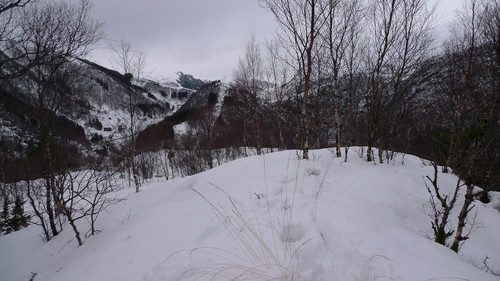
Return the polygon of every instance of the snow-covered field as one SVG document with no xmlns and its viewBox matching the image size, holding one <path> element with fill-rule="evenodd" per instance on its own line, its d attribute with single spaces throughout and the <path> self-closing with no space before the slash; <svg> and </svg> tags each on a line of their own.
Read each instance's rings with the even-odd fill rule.
<svg viewBox="0 0 500 281">
<path fill-rule="evenodd" d="M 353 147 L 347 164 L 327 150 L 311 151 L 311 160 L 299 160 L 296 151 L 286 151 L 241 159 L 194 176 L 150 183 L 144 186 L 140 193 L 134 193 L 132 188 L 124 190 L 127 199 L 109 209 L 98 221 L 99 234 L 85 239 L 83 247 L 78 246 L 69 227 L 48 243 L 41 240 L 39 227 L 33 225 L 19 232 L 0 237 L 0 281 L 28 281 L 35 272 L 35 281 L 59 281 L 115 280 L 126 281 L 197 280 L 314 280 L 343 281 L 392 280 L 439 281 L 462 280 L 479 281 L 500 280 L 500 277 L 491 275 L 480 270 L 486 257 L 489 266 L 500 271 L 500 194 L 492 193 L 492 202 L 486 205 L 475 201 L 477 213 L 476 224 L 478 228 L 465 243 L 458 254 L 431 241 L 431 219 L 424 214 L 428 208 L 428 197 L 423 178 L 433 173 L 432 167 L 424 165 L 420 159 L 409 155 L 399 158 L 391 164 L 373 164 L 360 159 Z M 454 187 L 457 179 L 451 174 L 439 174 L 439 182 L 443 190 Z M 451 226 L 455 227 L 460 205 L 452 215 Z M 80 227 L 85 233 L 87 227 L 83 221 Z"/>
</svg>

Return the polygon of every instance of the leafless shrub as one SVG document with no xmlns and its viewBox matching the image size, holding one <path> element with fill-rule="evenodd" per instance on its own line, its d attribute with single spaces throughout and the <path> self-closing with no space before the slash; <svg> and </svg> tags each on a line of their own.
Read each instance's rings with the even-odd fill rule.
<svg viewBox="0 0 500 281">
<path fill-rule="evenodd" d="M 460 188 L 463 185 L 459 178 L 454 190 L 450 198 L 450 194 L 443 194 L 440 189 L 438 182 L 438 167 L 435 162 L 431 162 L 434 170 L 433 178 L 427 176 L 424 180 L 429 197 L 429 203 L 431 210 L 427 214 L 432 220 L 432 227 L 434 234 L 434 241 L 445 246 L 447 245 L 447 240 L 454 232 L 454 230 L 448 226 L 449 221 L 449 217 L 457 201 Z M 429 187 L 427 180 L 432 186 L 433 187 Z"/>
<path fill-rule="evenodd" d="M 480 269 L 489 273 L 496 276 L 500 276 L 500 270 L 494 269 L 488 262 L 489 257 L 487 255 L 483 261 L 483 265 L 480 268 Z"/>
<path fill-rule="evenodd" d="M 67 171 L 58 173 L 54 177 L 54 190 L 50 189 L 48 195 L 44 180 L 27 181 L 28 189 L 27 193 L 34 215 L 37 219 L 34 222 L 42 226 L 44 233 L 44 239 L 49 240 L 52 238 L 48 228 L 49 220 L 48 204 L 53 204 L 52 209 L 61 230 L 66 222 L 70 224 L 79 245 L 83 244 L 82 236 L 76 222 L 83 219 L 89 222 L 90 228 L 86 235 L 92 235 L 97 234 L 96 223 L 102 211 L 106 210 L 111 205 L 122 200 L 112 193 L 120 187 L 115 181 L 116 175 L 114 170 L 106 168 L 109 163 L 105 162 L 103 157 L 102 159 L 94 159 L 94 162 L 85 169 L 74 171 Z M 50 202 L 46 200 L 47 196 L 51 198 Z"/>
</svg>

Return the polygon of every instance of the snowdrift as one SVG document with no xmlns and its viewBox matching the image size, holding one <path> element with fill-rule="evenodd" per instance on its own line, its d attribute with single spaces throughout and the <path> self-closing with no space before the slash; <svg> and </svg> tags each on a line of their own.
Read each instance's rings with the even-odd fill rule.
<svg viewBox="0 0 500 281">
<path fill-rule="evenodd" d="M 452 280 L 491 281 L 500 279 L 481 270 L 485 257 L 490 267 L 500 270 L 500 194 L 492 192 L 492 202 L 487 205 L 475 201 L 475 229 L 458 254 L 432 241 L 431 219 L 425 214 L 429 207 L 424 177 L 433 174 L 433 169 L 417 157 L 399 155 L 389 164 L 368 163 L 359 157 L 356 148 L 351 148 L 348 162 L 336 157 L 329 149 L 312 151 L 310 160 L 300 160 L 296 151 L 286 151 L 241 159 L 193 176 L 149 183 L 136 195 L 131 188 L 123 191 L 127 199 L 107 210 L 98 223 L 100 234 L 85 238 L 84 246 L 78 247 L 69 227 L 49 242 L 42 241 L 39 228 L 34 225 L 15 233 L 0 237 L 0 280 L 27 281 L 33 276 L 35 281 L 138 280 L 149 281 L 172 280 L 323 280 L 333 281 L 352 280 L 393 280 L 448 281 Z M 439 174 L 439 183 L 443 191 L 455 187 L 456 177 L 449 174 Z M 455 228 L 459 207 L 455 208 L 450 226 Z M 79 227 L 86 232 L 85 221 Z"/>
</svg>

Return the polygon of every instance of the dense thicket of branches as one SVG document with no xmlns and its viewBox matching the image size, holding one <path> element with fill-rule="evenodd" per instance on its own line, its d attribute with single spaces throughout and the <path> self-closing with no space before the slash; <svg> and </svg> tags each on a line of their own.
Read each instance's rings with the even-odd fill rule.
<svg viewBox="0 0 500 281">
<path fill-rule="evenodd" d="M 254 146 L 295 147 L 303 149 L 306 158 L 308 147 L 337 146 L 336 153 L 340 157 L 340 145 L 367 145 L 366 156 L 368 161 L 373 161 L 372 146 L 378 147 L 378 162 L 385 162 L 383 151 L 388 150 L 412 153 L 431 159 L 463 176 L 468 177 L 470 182 L 485 186 L 486 190 L 499 189 L 498 168 L 498 130 L 493 129 L 498 119 L 498 28 L 498 2 L 489 0 L 475 0 L 458 16 L 453 35 L 438 52 L 431 56 L 433 17 L 434 7 L 424 0 L 364 1 L 344 1 L 340 0 L 318 1 L 268 0 L 260 3 L 274 15 L 282 30 L 278 34 L 277 45 L 283 48 L 266 48 L 269 54 L 264 61 L 264 73 L 275 73 L 262 78 L 261 83 L 256 83 L 257 78 L 243 79 L 244 68 L 241 63 L 236 73 L 233 94 L 228 98 L 238 108 L 246 108 L 230 118 L 240 120 L 244 145 L 254 145 L 249 140 L 253 134 L 259 139 L 260 131 L 278 132 L 280 136 L 268 138 L 261 145 L 258 141 Z M 284 62 L 288 67 L 284 79 L 276 73 L 276 60 Z M 257 131 L 247 125 L 249 121 L 256 125 Z M 252 87 L 242 81 L 253 81 Z M 249 49 L 243 58 L 248 61 Z M 257 91 L 260 101 L 255 105 Z M 254 49 L 252 53 L 262 52 Z"/>
<path fill-rule="evenodd" d="M 91 3 L 87 0 L 82 0 L 77 3 L 31 1 L 3 1 L 0 7 L 1 34 L 0 43 L 0 77 L 3 83 L 1 90 L 3 96 L 14 98 L 4 92 L 13 89 L 27 91 L 23 94 L 31 97 L 32 113 L 36 121 L 33 139 L 33 147 L 22 156 L 10 150 L 10 144 L 1 137 L 0 142 L 1 146 L 0 157 L 1 161 L 3 202 L 5 206 L 14 193 L 16 201 L 15 211 L 20 212 L 25 201 L 29 202 L 33 211 L 33 222 L 40 224 L 43 230 L 43 236 L 47 241 L 62 231 L 62 222 L 69 222 L 80 245 L 83 243 L 75 221 L 89 217 L 92 222 L 92 233 L 95 233 L 94 224 L 99 212 L 105 208 L 109 201 L 101 195 L 112 190 L 111 178 L 102 165 L 92 165 L 90 174 L 75 170 L 91 163 L 97 163 L 93 157 L 88 155 L 88 161 L 83 159 L 82 146 L 86 142 L 83 130 L 79 127 L 83 139 L 80 144 L 74 142 L 78 137 L 63 137 L 59 131 L 72 131 L 72 126 L 78 126 L 59 115 L 71 116 L 72 106 L 76 95 L 85 94 L 88 89 L 78 83 L 82 74 L 80 65 L 77 60 L 86 56 L 94 44 L 102 38 L 101 24 L 90 19 Z M 18 163 L 17 170 L 24 174 L 25 182 L 19 190 L 19 184 L 5 184 L 4 163 Z M 31 181 L 33 174 L 41 175 L 41 179 Z M 15 85 L 17 83 L 25 86 L 9 88 L 7 84 Z M 41 170 L 33 173 L 32 168 Z M 18 199 L 19 194 L 23 194 L 22 198 Z M 24 217 L 17 215 L 17 220 Z"/>
</svg>

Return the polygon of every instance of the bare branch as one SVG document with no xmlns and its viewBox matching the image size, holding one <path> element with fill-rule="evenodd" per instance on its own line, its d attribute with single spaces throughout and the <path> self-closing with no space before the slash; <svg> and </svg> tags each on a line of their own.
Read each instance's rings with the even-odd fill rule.
<svg viewBox="0 0 500 281">
<path fill-rule="evenodd" d="M 31 0 L 3 0 L 1 4 L 0 2 L 0 14 L 4 13 L 5 12 L 14 8 L 23 7 L 27 5 Z"/>
</svg>

